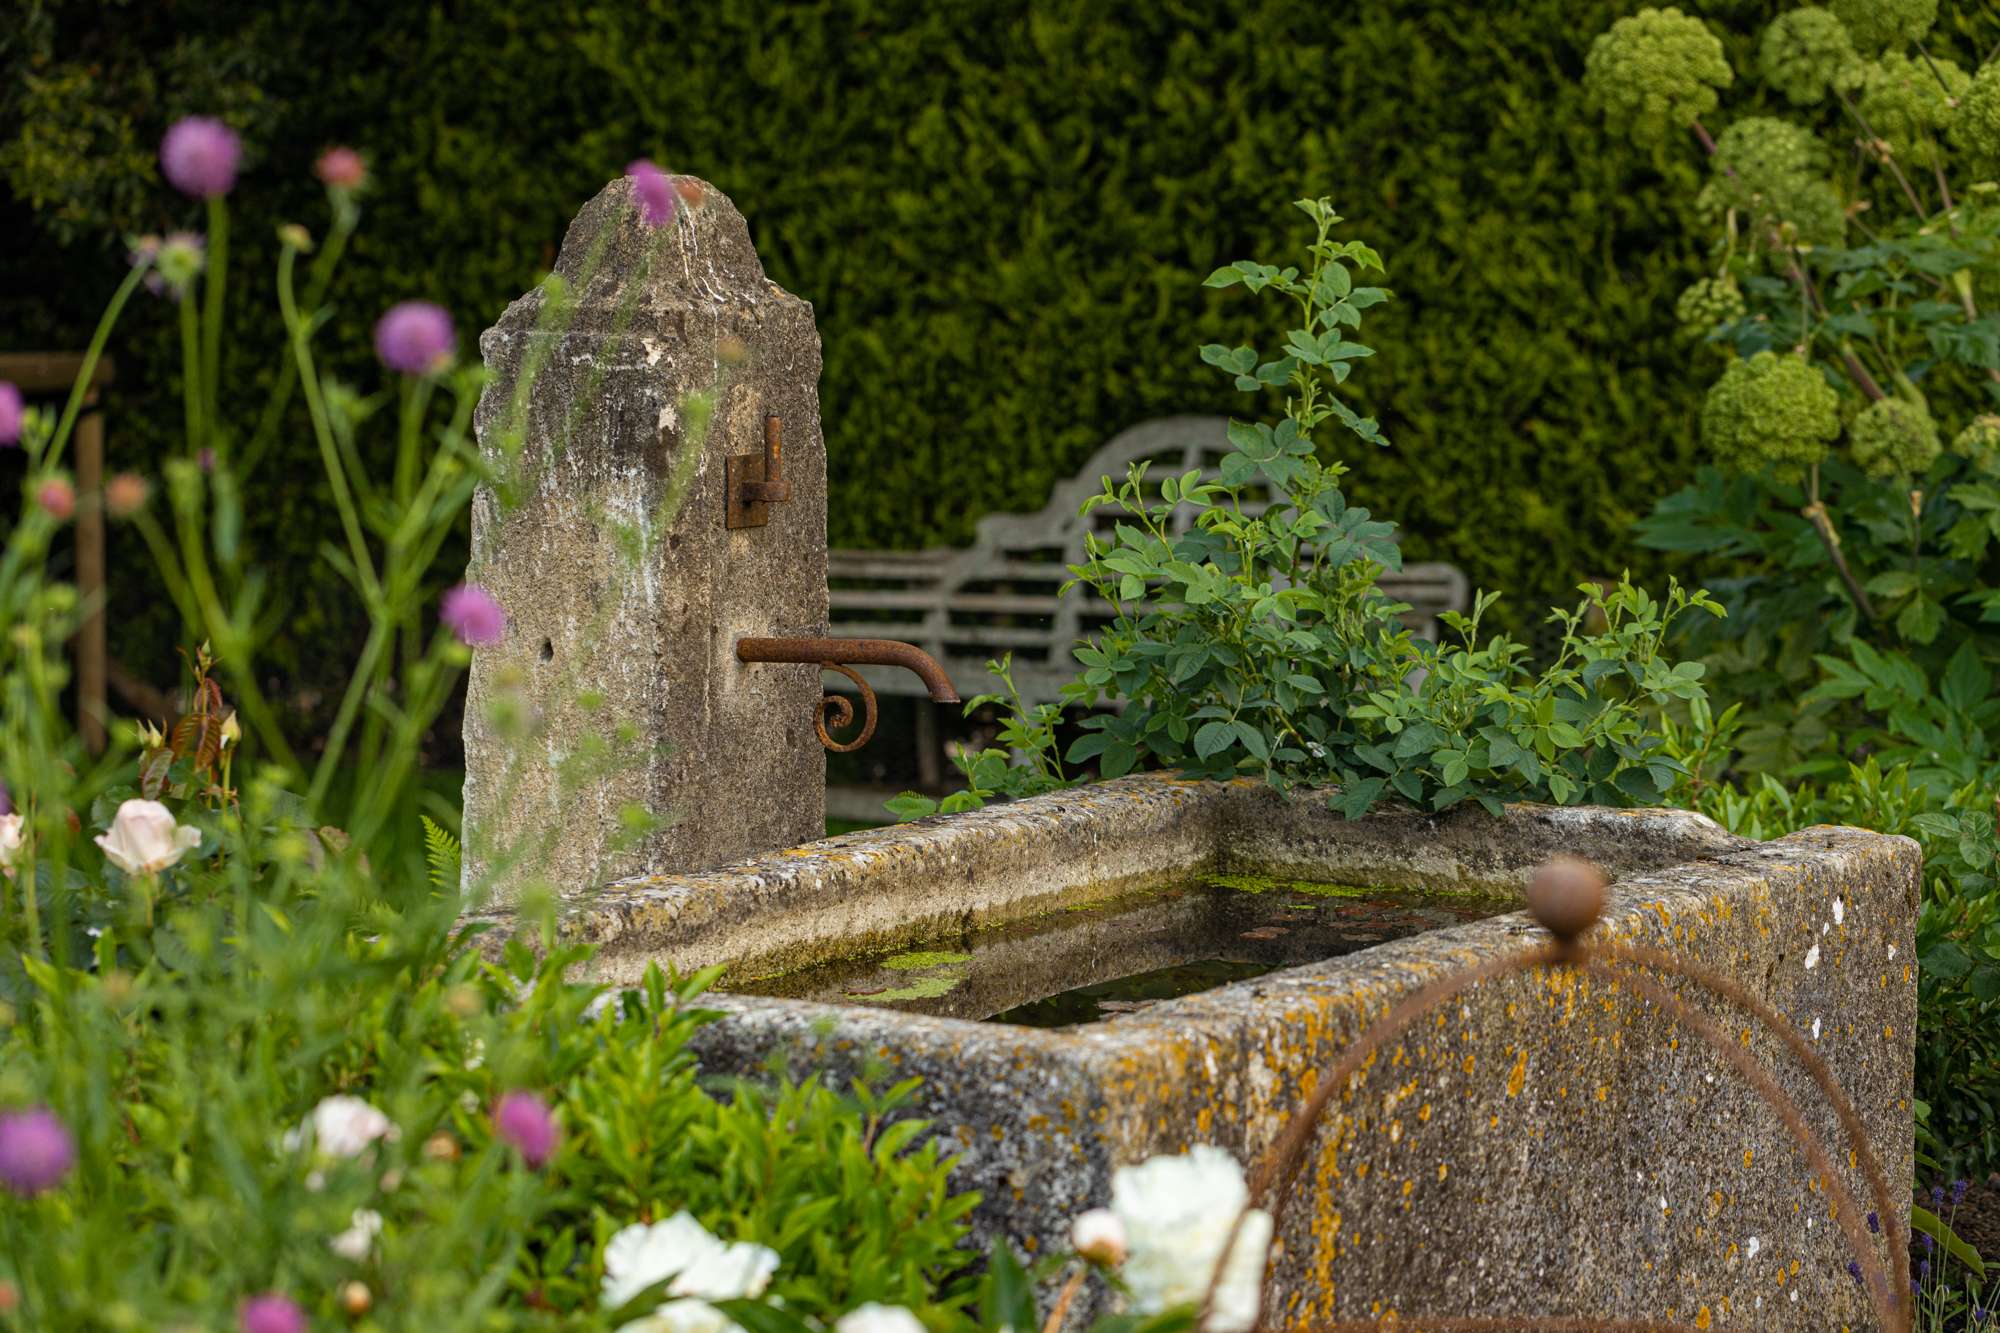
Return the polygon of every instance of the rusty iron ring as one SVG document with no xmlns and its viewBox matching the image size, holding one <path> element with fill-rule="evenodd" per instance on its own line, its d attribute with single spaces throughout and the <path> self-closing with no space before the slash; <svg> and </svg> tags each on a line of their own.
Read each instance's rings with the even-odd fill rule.
<svg viewBox="0 0 2000 1333">
<path fill-rule="evenodd" d="M 830 733 L 830 728 L 846 727 L 854 720 L 854 707 L 845 696 L 829 692 L 823 696 L 815 723 L 815 732 L 826 750 L 838 753 L 853 752 L 865 746 L 872 737 L 877 723 L 877 703 L 873 690 L 856 671 L 841 663 L 825 661 L 818 664 L 821 669 L 837 672 L 848 678 L 859 689 L 863 710 L 862 729 L 855 738 L 845 743 L 837 742 Z"/>
</svg>

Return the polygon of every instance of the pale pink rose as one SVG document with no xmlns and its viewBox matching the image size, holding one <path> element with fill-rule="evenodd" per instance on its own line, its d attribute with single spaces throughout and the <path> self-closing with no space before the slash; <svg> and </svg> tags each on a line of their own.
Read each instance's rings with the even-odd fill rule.
<svg viewBox="0 0 2000 1333">
<path fill-rule="evenodd" d="M 108 833 L 94 838 L 107 858 L 129 875 L 150 875 L 173 866 L 202 841 L 200 829 L 179 825 L 165 806 L 155 801 L 132 799 L 121 803 Z"/>
</svg>

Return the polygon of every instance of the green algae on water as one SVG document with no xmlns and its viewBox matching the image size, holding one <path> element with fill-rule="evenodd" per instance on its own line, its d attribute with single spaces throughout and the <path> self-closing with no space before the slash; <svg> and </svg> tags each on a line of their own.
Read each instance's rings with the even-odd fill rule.
<svg viewBox="0 0 2000 1333">
<path fill-rule="evenodd" d="M 882 961 L 881 967 L 899 971 L 919 971 L 971 961 L 970 953 L 938 951 L 915 951 L 897 955 Z"/>
<path fill-rule="evenodd" d="M 965 978 L 963 974 L 941 973 L 918 978 L 909 986 L 887 990 L 872 994 L 848 993 L 847 999 L 871 1003 L 896 1003 L 936 998 L 946 994 L 961 984 Z"/>
<path fill-rule="evenodd" d="M 1274 891 L 1294 893 L 1323 898 L 1347 898 L 1377 896 L 1382 889 L 1334 883 L 1282 879 L 1270 876 L 1215 874 L 1207 876 L 1203 882 L 1213 887 L 1251 894 L 1261 894 Z"/>
</svg>

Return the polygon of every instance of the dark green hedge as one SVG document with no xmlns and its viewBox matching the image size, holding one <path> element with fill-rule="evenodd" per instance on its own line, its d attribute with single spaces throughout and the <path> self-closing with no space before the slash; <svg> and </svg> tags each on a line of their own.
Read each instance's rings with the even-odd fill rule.
<svg viewBox="0 0 2000 1333">
<path fill-rule="evenodd" d="M 196 221 L 151 175 L 151 148 L 172 117 L 218 110 L 243 128 L 254 155 L 235 202 L 260 296 L 275 222 L 318 217 L 308 163 L 324 145 L 349 141 L 369 154 L 378 180 L 342 298 L 349 358 L 364 359 L 366 325 L 390 301 L 424 293 L 450 305 L 469 336 L 535 279 L 573 210 L 633 155 L 714 180 L 746 213 L 771 277 L 815 303 L 827 354 L 822 399 L 834 477 L 831 526 L 836 543 L 904 546 L 963 539 L 986 510 L 1034 507 L 1109 434 L 1161 412 L 1239 409 L 1239 396 L 1195 355 L 1201 342 L 1256 336 L 1255 303 L 1199 286 L 1218 262 L 1289 256 L 1302 235 L 1290 199 L 1327 192 L 1387 260 L 1397 300 L 1370 321 L 1379 354 L 1356 380 L 1396 447 L 1353 460 L 1358 499 L 1405 523 L 1411 554 L 1460 562 L 1479 584 L 1506 589 L 1518 624 L 1586 575 L 1659 567 L 1628 540 L 1629 523 L 1691 469 L 1693 408 L 1707 373 L 1671 334 L 1671 301 L 1696 268 L 1684 220 L 1691 155 L 1647 159 L 1602 134 L 1574 86 L 1584 49 L 1627 0 L 1302 5 L 1289 0 L 1146 4 L 724 1 L 577 5 L 534 2 L 227 4 L 30 0 L 23 24 L 0 35 L 0 205 L 9 244 L 0 258 L 0 323 L 6 343 L 76 342 L 117 275 L 120 233 Z M 116 463 L 141 466 L 172 443 L 172 345 L 157 307 L 123 341 Z M 298 497 L 319 485 L 304 439 L 258 482 L 265 545 L 294 563 L 300 642 L 326 629 L 315 590 L 334 590 Z M 236 382 L 249 390 L 276 337 L 268 313 L 245 310 Z M 1747 29 L 1771 6 L 1729 4 Z"/>
</svg>

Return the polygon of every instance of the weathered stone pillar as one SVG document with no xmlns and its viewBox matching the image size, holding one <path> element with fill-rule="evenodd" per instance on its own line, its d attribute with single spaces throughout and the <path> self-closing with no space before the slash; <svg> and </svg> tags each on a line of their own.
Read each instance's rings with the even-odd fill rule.
<svg viewBox="0 0 2000 1333">
<path fill-rule="evenodd" d="M 821 352 L 810 304 L 767 281 L 740 212 L 712 186 L 681 178 L 702 200 L 658 230 L 642 223 L 625 179 L 607 186 L 572 222 L 555 269 L 578 300 L 569 317 L 551 320 L 551 296 L 540 288 L 513 303 L 480 343 L 492 378 L 475 415 L 483 455 L 509 479 L 474 498 L 469 579 L 489 589 L 510 617 L 502 643 L 474 651 L 465 715 L 464 885 L 502 905 L 539 882 L 573 896 L 626 873 L 696 870 L 823 836 L 825 758 L 812 726 L 822 687 L 812 666 L 739 665 L 732 649 L 738 636 L 826 633 L 826 463 L 817 392 Z M 765 526 L 725 529 L 726 458 L 762 454 L 767 415 L 779 418 L 790 500 L 770 505 Z M 648 832 L 634 806 L 667 821 Z M 713 395 L 714 413 L 703 427 L 702 395 Z"/>
</svg>

